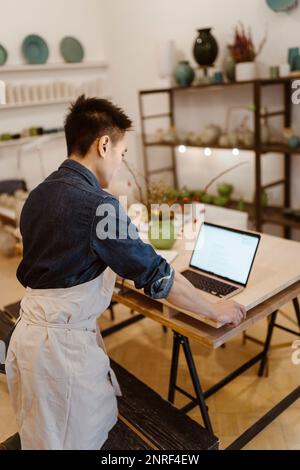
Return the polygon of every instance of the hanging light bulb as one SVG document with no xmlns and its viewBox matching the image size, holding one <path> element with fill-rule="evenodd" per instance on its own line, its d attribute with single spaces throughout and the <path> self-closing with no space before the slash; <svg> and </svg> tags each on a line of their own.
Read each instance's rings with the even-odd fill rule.
<svg viewBox="0 0 300 470">
<path fill-rule="evenodd" d="M 208 157 L 212 155 L 212 151 L 210 147 L 209 149 L 208 147 L 204 149 L 204 155 Z"/>
<path fill-rule="evenodd" d="M 186 149 L 187 150 L 185 145 L 180 145 L 178 148 L 179 153 L 183 153 L 182 154 L 186 153 Z"/>
<path fill-rule="evenodd" d="M 234 156 L 239 156 L 240 152 L 238 148 L 233 148 L 232 153 Z"/>
</svg>

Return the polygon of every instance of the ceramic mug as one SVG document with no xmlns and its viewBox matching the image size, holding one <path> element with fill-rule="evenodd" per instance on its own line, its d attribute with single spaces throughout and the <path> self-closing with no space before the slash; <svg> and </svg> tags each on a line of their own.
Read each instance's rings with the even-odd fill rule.
<svg viewBox="0 0 300 470">
<path fill-rule="evenodd" d="M 22 102 L 26 103 L 30 102 L 30 97 L 29 86 L 27 85 L 22 85 L 21 88 Z"/>
<path fill-rule="evenodd" d="M 292 71 L 296 70 L 295 66 L 295 62 L 296 58 L 299 54 L 299 48 L 297 47 L 293 47 L 295 48 L 289 48 L 288 51 L 288 62 L 290 65 Z"/>
<path fill-rule="evenodd" d="M 294 70 L 296 71 L 300 71 L 300 54 L 299 54 L 295 57 L 294 62 Z"/>
<path fill-rule="evenodd" d="M 22 95 L 20 85 L 15 85 L 13 88 L 14 98 L 14 102 L 17 103 L 22 103 Z"/>
<path fill-rule="evenodd" d="M 32 85 L 29 87 L 30 101 L 34 102 L 39 101 L 38 88 L 38 86 L 36 85 Z"/>
<path fill-rule="evenodd" d="M 270 70 L 270 77 L 271 79 L 275 79 L 279 78 L 279 66 L 271 66 L 269 70 Z"/>
<path fill-rule="evenodd" d="M 286 63 L 288 64 L 281 64 L 279 67 L 279 71 L 280 77 L 285 77 L 289 76 L 290 72 L 290 64 Z"/>
<path fill-rule="evenodd" d="M 216 71 L 214 74 L 213 78 L 213 82 L 216 83 L 223 83 L 224 79 L 223 74 L 221 71 Z"/>
<path fill-rule="evenodd" d="M 38 87 L 39 99 L 42 101 L 46 101 L 47 99 L 47 85 L 45 84 L 40 84 Z"/>
<path fill-rule="evenodd" d="M 14 88 L 11 84 L 8 84 L 6 87 L 6 100 L 7 104 L 13 104 L 15 103 Z"/>
</svg>

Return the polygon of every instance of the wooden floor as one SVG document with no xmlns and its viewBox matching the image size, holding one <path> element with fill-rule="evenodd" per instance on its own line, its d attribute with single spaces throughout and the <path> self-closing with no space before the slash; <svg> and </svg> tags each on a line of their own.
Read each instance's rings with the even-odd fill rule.
<svg viewBox="0 0 300 470">
<path fill-rule="evenodd" d="M 291 358 L 292 353 L 291 344 L 297 338 L 277 330 L 272 345 L 269 367 L 269 377 L 258 379 L 256 365 L 208 400 L 208 404 L 215 432 L 221 441 L 221 448 L 224 448 L 248 427 L 297 386 L 300 382 L 300 366 L 293 365 Z M 140 322 L 110 337 L 105 340 L 110 356 L 166 398 L 167 392 L 172 342 L 172 332 L 164 333 L 161 327 L 150 320 L 145 319 Z M 243 346 L 242 335 L 226 345 L 225 349 L 211 351 L 194 343 L 191 344 L 195 360 L 202 381 L 203 389 L 207 388 L 260 351 L 260 346 L 249 341 Z M 300 401 L 298 401 L 249 444 L 245 449 L 282 450 L 300 450 Z M 23 289 L 18 286 L 14 278 L 15 268 L 18 263 L 17 259 L 9 261 L 0 259 L 1 306 L 19 299 Z M 8 394 L 4 375 L 0 377 L 0 441 L 16 431 L 16 426 Z M 192 393 L 192 388 L 183 357 L 180 358 L 179 383 Z M 282 324 L 296 328 L 292 305 L 287 305 L 279 317 Z M 248 331 L 258 338 L 263 339 L 266 331 L 266 321 Z M 116 322 L 126 318 L 131 315 L 125 307 L 116 306 Z M 103 329 L 112 324 L 108 312 L 102 316 L 101 325 Z M 194 409 L 189 415 L 194 419 L 201 422 L 199 411 Z M 176 405 L 181 406 L 186 403 L 186 398 L 177 395 Z M 277 348 L 284 343 L 285 347 Z"/>
</svg>

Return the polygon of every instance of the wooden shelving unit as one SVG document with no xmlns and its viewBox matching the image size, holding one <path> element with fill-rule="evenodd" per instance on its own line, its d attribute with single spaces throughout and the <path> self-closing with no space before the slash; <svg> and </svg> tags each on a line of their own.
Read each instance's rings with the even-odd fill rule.
<svg viewBox="0 0 300 470">
<path fill-rule="evenodd" d="M 150 119 L 169 118 L 169 126 L 176 126 L 174 109 L 175 105 L 175 98 L 177 93 L 198 93 L 209 88 L 225 90 L 229 87 L 237 88 L 246 86 L 251 88 L 254 106 L 254 145 L 250 147 L 238 147 L 240 151 L 253 151 L 255 158 L 255 205 L 248 204 L 247 209 L 255 223 L 256 231 L 262 231 L 264 222 L 283 227 L 285 238 L 291 238 L 291 228 L 300 228 L 300 222 L 284 216 L 282 208 L 271 208 L 262 209 L 261 204 L 262 191 L 280 185 L 284 187 L 283 208 L 289 208 L 291 203 L 291 155 L 300 153 L 300 148 L 292 149 L 282 144 L 276 144 L 264 145 L 261 140 L 261 119 L 265 117 L 269 118 L 281 116 L 283 120 L 283 127 L 290 127 L 292 122 L 291 101 L 291 82 L 300 78 L 300 76 L 286 77 L 275 79 L 263 79 L 251 81 L 237 82 L 218 84 L 203 84 L 184 88 L 178 87 L 159 89 L 143 90 L 139 92 L 139 100 L 145 173 L 147 181 L 152 175 L 170 171 L 173 175 L 174 186 L 178 188 L 178 179 L 176 163 L 176 148 L 182 144 L 188 146 L 183 142 L 168 143 L 150 142 L 146 132 L 146 121 Z M 283 155 L 284 161 L 284 173 L 283 178 L 263 186 L 262 181 L 262 156 L 270 152 Z M 261 114 L 262 93 L 265 87 L 277 85 L 282 87 L 283 108 L 266 114 Z M 148 158 L 148 147 L 170 147 L 172 158 L 172 165 L 153 171 L 149 171 Z M 144 96 L 157 94 L 168 94 L 169 112 L 159 114 L 145 115 L 144 110 Z M 232 149 L 232 147 L 223 147 L 216 145 L 209 145 L 213 149 Z M 204 146 L 196 145 L 190 146 L 204 148 Z"/>
</svg>

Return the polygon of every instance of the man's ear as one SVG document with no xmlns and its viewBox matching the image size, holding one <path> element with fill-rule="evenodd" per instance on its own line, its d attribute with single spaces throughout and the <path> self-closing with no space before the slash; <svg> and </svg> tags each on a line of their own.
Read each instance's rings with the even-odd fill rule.
<svg viewBox="0 0 300 470">
<path fill-rule="evenodd" d="M 107 136 L 102 136 L 98 141 L 98 153 L 100 157 L 105 158 L 106 156 L 109 143 L 110 140 L 108 136 L 106 135 Z"/>
</svg>

